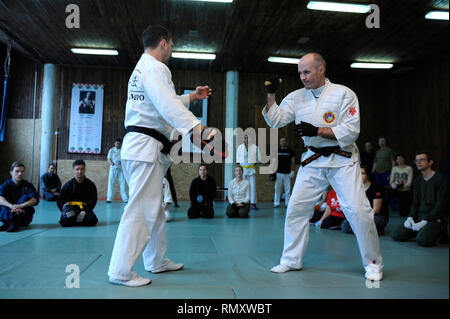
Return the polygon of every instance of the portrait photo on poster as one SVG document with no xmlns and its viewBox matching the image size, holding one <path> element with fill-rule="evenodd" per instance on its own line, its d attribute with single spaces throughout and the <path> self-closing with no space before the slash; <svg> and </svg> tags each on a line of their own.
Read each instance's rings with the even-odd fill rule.
<svg viewBox="0 0 450 319">
<path fill-rule="evenodd" d="M 96 92 L 94 91 L 80 91 L 79 113 L 90 114 L 94 114 L 95 112 L 95 98 Z"/>
</svg>

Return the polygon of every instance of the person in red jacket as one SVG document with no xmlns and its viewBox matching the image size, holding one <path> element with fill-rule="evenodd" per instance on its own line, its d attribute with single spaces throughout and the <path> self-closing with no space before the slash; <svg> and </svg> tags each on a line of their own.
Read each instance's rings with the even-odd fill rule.
<svg viewBox="0 0 450 319">
<path fill-rule="evenodd" d="M 329 193 L 328 193 L 326 210 L 321 218 L 315 225 L 316 228 L 340 229 L 341 223 L 345 220 L 345 216 L 342 212 L 335 190 L 331 189 Z"/>
</svg>

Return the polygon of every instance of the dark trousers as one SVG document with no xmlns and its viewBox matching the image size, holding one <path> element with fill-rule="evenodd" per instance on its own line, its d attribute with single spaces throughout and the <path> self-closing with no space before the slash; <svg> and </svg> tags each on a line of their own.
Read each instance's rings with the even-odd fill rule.
<svg viewBox="0 0 450 319">
<path fill-rule="evenodd" d="M 12 211 L 8 207 L 4 206 L 0 206 L 0 208 L 2 211 L 2 216 L 9 216 L 2 220 L 3 224 L 8 226 L 12 224 L 16 227 L 24 227 L 28 226 L 31 222 L 35 211 L 34 207 L 29 207 L 23 208 L 24 212 L 18 214 L 10 212 Z M 30 200 L 31 198 L 27 196 L 22 196 L 16 204 L 21 204 L 26 202 Z"/>
<path fill-rule="evenodd" d="M 330 228 L 335 229 L 340 229 L 340 227 L 345 218 L 336 216 L 330 215 L 322 221 L 322 223 L 321 228 L 325 228 L 326 229 Z"/>
<path fill-rule="evenodd" d="M 194 205 L 189 208 L 187 213 L 189 218 L 196 218 L 200 217 L 207 218 L 213 218 L 214 216 L 214 210 L 212 206 L 206 206 Z"/>
<path fill-rule="evenodd" d="M 49 201 L 57 201 L 59 196 L 52 194 L 54 193 L 48 192 L 44 192 L 43 196 L 44 200 Z"/>
<path fill-rule="evenodd" d="M 444 220 L 436 221 L 438 220 L 428 223 L 421 229 L 418 232 L 404 227 L 403 222 L 393 229 L 391 236 L 393 240 L 398 241 L 406 241 L 411 239 L 415 237 L 417 243 L 421 246 L 425 247 L 429 247 L 434 246 L 438 244 L 441 238 L 448 230 L 448 221 L 442 221 Z"/>
<path fill-rule="evenodd" d="M 226 215 L 231 218 L 239 217 L 242 218 L 248 218 L 249 216 L 250 206 L 247 202 L 247 204 L 244 204 L 244 206 L 231 205 L 229 204 L 226 209 Z"/>
<path fill-rule="evenodd" d="M 380 215 L 376 215 L 374 216 L 374 220 L 376 227 L 377 231 L 379 235 L 384 234 L 384 228 L 386 227 L 387 223 L 386 219 L 384 216 Z M 342 223 L 341 226 L 341 230 L 345 233 L 347 233 L 352 234 L 353 232 L 351 227 L 350 224 L 346 218 Z"/>
<path fill-rule="evenodd" d="M 393 189 L 392 188 L 389 192 L 389 196 L 388 201 L 389 203 L 391 199 L 396 198 L 398 199 L 398 211 L 400 216 L 408 216 L 409 214 L 410 207 L 412 202 L 412 197 L 411 192 L 410 190 L 404 191 L 400 191 Z"/>
<path fill-rule="evenodd" d="M 169 183 L 170 189 L 171 194 L 174 205 L 177 205 L 177 197 L 175 188 L 173 180 L 170 169 L 169 167 L 166 174 L 166 176 L 165 176 Z"/>
<path fill-rule="evenodd" d="M 97 224 L 98 220 L 94 212 L 92 211 L 87 211 L 85 216 L 83 220 L 80 222 L 76 222 L 76 217 L 74 216 L 75 217 L 68 218 L 61 216 L 59 223 L 64 227 L 81 226 L 94 226 Z"/>
</svg>

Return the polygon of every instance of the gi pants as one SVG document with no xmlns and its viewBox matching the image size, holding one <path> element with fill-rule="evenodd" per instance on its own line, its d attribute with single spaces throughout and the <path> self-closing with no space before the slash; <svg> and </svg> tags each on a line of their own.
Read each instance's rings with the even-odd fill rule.
<svg viewBox="0 0 450 319">
<path fill-rule="evenodd" d="M 81 222 L 77 222 L 76 219 L 77 215 L 70 218 L 65 217 L 62 215 L 59 222 L 61 226 L 65 227 L 82 226 L 94 226 L 98 223 L 98 219 L 94 212 L 92 211 L 86 211 L 86 214 Z"/>
<path fill-rule="evenodd" d="M 158 160 L 153 163 L 128 160 L 122 160 L 122 168 L 129 186 L 130 196 L 119 225 L 113 249 L 108 274 L 109 276 L 120 280 L 129 280 L 131 276 L 131 271 L 142 254 L 145 270 L 150 271 L 155 270 L 166 265 L 170 261 L 166 256 L 166 230 L 165 215 L 162 208 L 162 188 L 163 178 L 170 163 L 170 157 L 159 152 Z"/>
<path fill-rule="evenodd" d="M 374 213 L 364 191 L 359 162 L 346 166 L 340 167 L 318 168 L 307 165 L 299 169 L 291 197 L 287 209 L 287 213 L 285 222 L 284 247 L 280 263 L 289 267 L 299 269 L 303 267 L 303 257 L 309 240 L 309 222 L 314 212 L 314 206 L 330 184 L 336 192 L 342 211 L 355 232 L 364 267 L 373 262 L 383 268 L 383 262 L 379 245 L 379 240 L 373 217 Z"/>
<path fill-rule="evenodd" d="M 284 186 L 285 200 L 286 207 L 288 205 L 290 196 L 291 190 L 290 174 L 285 174 L 277 173 L 276 176 L 275 189 L 274 202 L 274 206 L 280 206 L 281 190 L 282 186 Z"/>
<path fill-rule="evenodd" d="M 43 195 L 43 199 L 47 201 L 57 201 L 59 196 L 56 195 L 50 192 L 44 192 Z"/>
<path fill-rule="evenodd" d="M 188 210 L 187 214 L 189 218 L 196 218 L 200 217 L 207 218 L 213 218 L 214 216 L 214 210 L 213 206 L 197 205 L 192 205 Z"/>
<path fill-rule="evenodd" d="M 256 180 L 256 175 L 255 174 L 251 175 L 243 175 L 244 178 L 250 181 L 250 202 L 251 204 L 255 204 L 257 203 L 257 199 Z"/>
<path fill-rule="evenodd" d="M 121 196 L 123 201 L 126 202 L 128 201 L 128 188 L 123 172 L 122 168 L 117 167 L 113 166 L 110 166 L 108 182 L 107 199 L 107 201 L 112 201 L 114 197 L 115 184 L 117 179 L 119 180 L 120 190 Z"/>
<path fill-rule="evenodd" d="M 2 211 L 0 215 L 3 216 L 7 216 L 7 218 L 1 219 L 4 223 L 9 225 L 11 223 L 15 224 L 15 226 L 20 227 L 24 227 L 28 226 L 31 222 L 35 211 L 34 207 L 28 206 L 30 207 L 23 208 L 24 212 L 19 214 L 13 213 L 12 214 L 11 209 L 5 206 L 0 206 L 0 210 Z M 19 200 L 16 204 L 21 204 L 30 201 L 31 197 L 24 195 Z"/>
</svg>

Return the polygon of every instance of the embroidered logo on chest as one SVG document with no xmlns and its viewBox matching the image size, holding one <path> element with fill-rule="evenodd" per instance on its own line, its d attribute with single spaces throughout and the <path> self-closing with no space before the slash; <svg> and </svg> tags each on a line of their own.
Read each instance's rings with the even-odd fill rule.
<svg viewBox="0 0 450 319">
<path fill-rule="evenodd" d="M 328 112 L 324 114 L 323 119 L 325 123 L 329 124 L 333 123 L 335 119 L 335 115 L 331 112 Z"/>
</svg>

